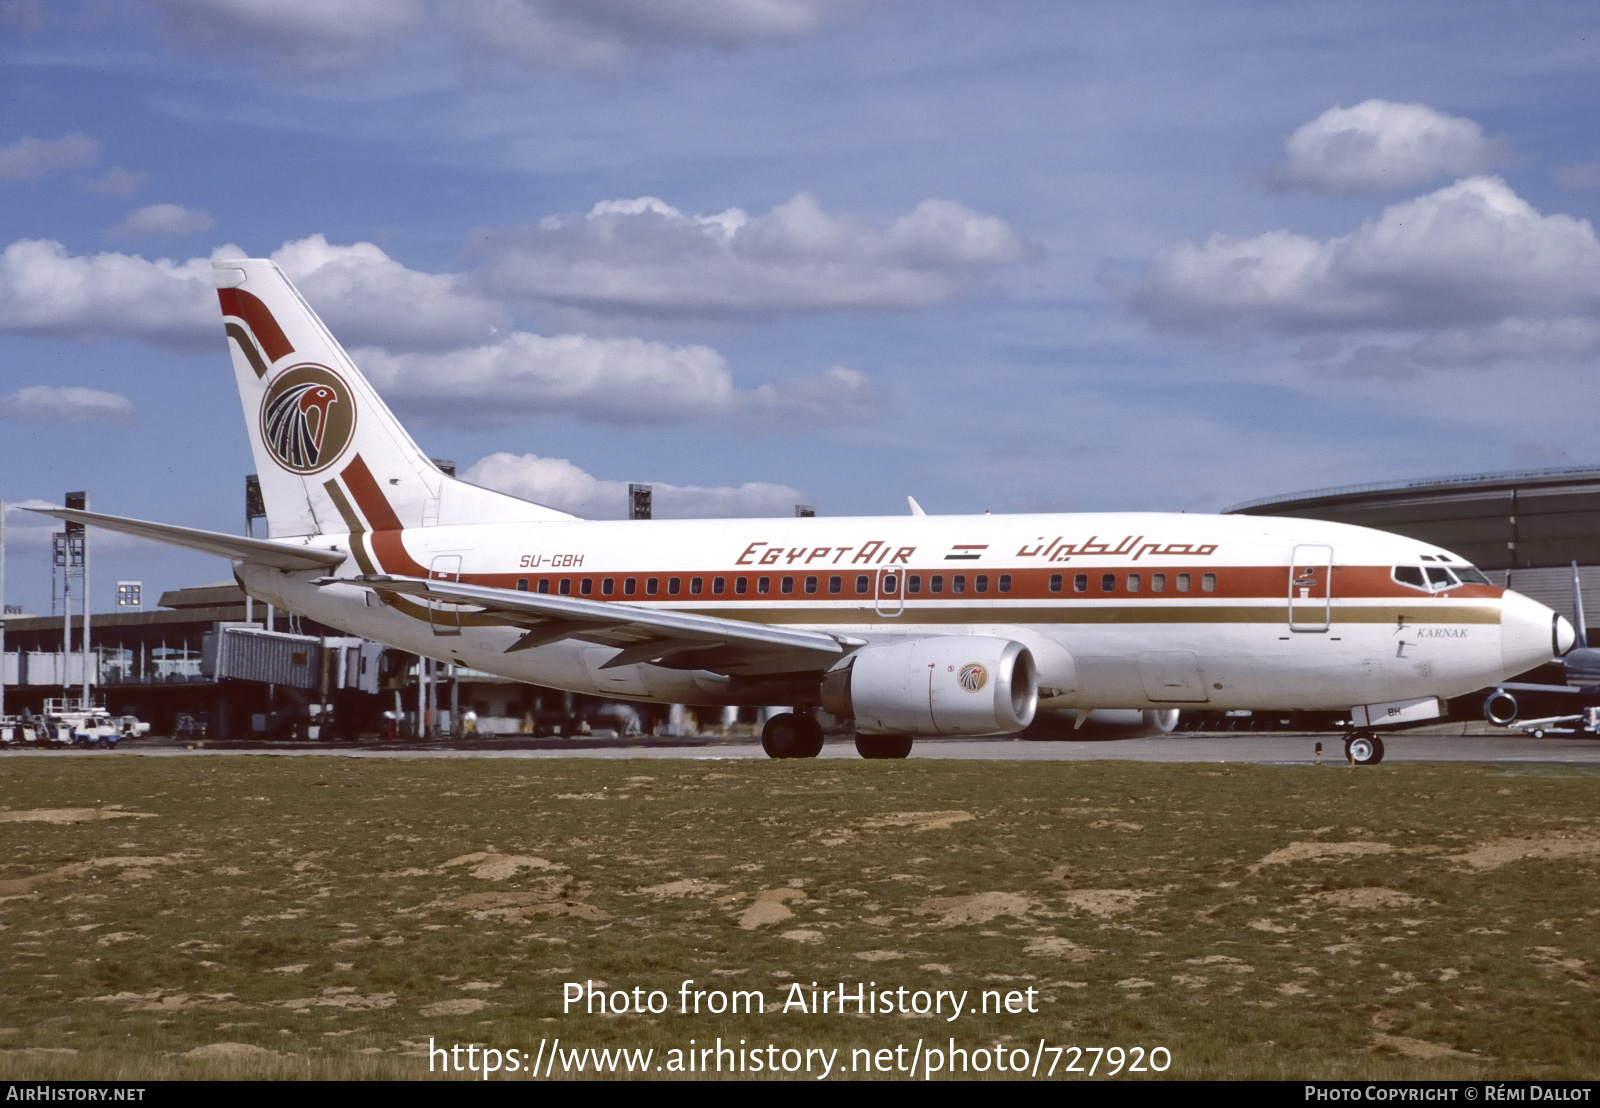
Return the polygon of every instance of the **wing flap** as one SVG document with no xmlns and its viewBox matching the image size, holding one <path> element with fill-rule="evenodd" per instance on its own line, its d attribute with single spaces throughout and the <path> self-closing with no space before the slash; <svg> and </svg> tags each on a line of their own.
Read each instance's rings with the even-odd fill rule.
<svg viewBox="0 0 1600 1108">
<path fill-rule="evenodd" d="M 323 578 L 317 584 L 355 585 L 379 592 L 403 593 L 436 602 L 472 607 L 528 631 L 510 650 L 524 649 L 570 637 L 590 640 L 602 635 L 625 652 L 607 665 L 611 667 L 715 648 L 739 655 L 799 652 L 816 656 L 818 665 L 825 665 L 859 642 L 816 631 L 774 626 L 694 613 L 649 608 L 622 601 L 606 602 L 437 580 L 388 575 L 367 575 L 350 578 Z"/>
</svg>

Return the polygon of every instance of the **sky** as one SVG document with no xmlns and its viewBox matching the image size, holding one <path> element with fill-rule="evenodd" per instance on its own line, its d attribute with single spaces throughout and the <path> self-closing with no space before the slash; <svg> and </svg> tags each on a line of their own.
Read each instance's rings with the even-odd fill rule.
<svg viewBox="0 0 1600 1108">
<path fill-rule="evenodd" d="M 239 533 L 251 460 L 209 270 L 211 257 L 274 257 L 424 446 L 470 479 L 593 518 L 623 516 L 628 481 L 653 483 L 660 516 L 788 515 L 802 502 L 827 515 L 903 514 L 910 494 L 930 513 L 1131 510 L 1210 512 L 1244 500 L 1316 488 L 1466 473 L 1600 463 L 1587 412 L 1600 397 L 1600 246 L 1591 223 L 1600 199 L 1600 9 L 1563 2 L 1268 2 L 843 0 L 0 0 L 0 499 L 6 500 L 7 602 L 50 612 L 49 520 L 21 511 L 84 489 L 103 512 Z M 92 538 L 94 608 L 109 610 L 117 579 L 142 579 L 147 593 L 227 577 L 226 562 L 103 533 Z"/>
</svg>

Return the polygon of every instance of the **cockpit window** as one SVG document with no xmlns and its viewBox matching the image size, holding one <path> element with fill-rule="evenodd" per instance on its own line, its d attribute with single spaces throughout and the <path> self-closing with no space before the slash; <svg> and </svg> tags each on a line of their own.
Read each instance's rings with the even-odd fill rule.
<svg viewBox="0 0 1600 1108">
<path fill-rule="evenodd" d="M 1486 585 L 1491 584 L 1480 571 L 1470 566 L 1446 567 L 1439 565 L 1421 566 L 1395 566 L 1391 573 L 1396 582 L 1411 587 L 1436 592 L 1451 589 L 1463 584 Z"/>
<path fill-rule="evenodd" d="M 1417 588 L 1427 588 L 1421 567 L 1412 566 L 1398 566 L 1393 569 L 1393 579 L 1399 583 Z"/>
</svg>

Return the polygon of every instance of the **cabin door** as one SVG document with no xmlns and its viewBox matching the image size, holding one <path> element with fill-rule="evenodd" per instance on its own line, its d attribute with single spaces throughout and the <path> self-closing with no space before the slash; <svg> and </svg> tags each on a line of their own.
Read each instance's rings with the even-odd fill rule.
<svg viewBox="0 0 1600 1108">
<path fill-rule="evenodd" d="M 1331 620 L 1331 589 L 1333 558 L 1333 547 L 1320 544 L 1295 545 L 1288 575 L 1288 619 L 1290 632 L 1301 633 L 1328 632 Z"/>
<path fill-rule="evenodd" d="M 885 568 L 876 571 L 875 610 L 878 615 L 886 617 L 896 617 L 902 614 L 904 603 L 905 580 L 904 573 L 898 569 Z"/>
<path fill-rule="evenodd" d="M 459 605 L 428 601 L 430 623 L 434 634 L 441 636 L 461 634 L 461 609 Z M 459 583 L 462 558 L 460 554 L 450 555 L 443 554 L 434 556 L 430 564 L 429 579 Z"/>
</svg>

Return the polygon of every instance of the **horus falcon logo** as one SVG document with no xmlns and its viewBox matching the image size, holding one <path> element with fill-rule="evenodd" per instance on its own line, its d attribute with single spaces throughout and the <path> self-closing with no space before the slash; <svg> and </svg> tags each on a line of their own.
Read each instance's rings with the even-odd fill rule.
<svg viewBox="0 0 1600 1108">
<path fill-rule="evenodd" d="M 987 682 L 988 675 L 985 667 L 978 663 L 969 663 L 961 668 L 957 676 L 958 684 L 968 692 L 976 692 L 981 690 Z"/>
<path fill-rule="evenodd" d="M 311 363 L 293 367 L 278 377 L 266 391 L 261 408 L 261 432 L 267 449 L 277 463 L 292 473 L 309 474 L 328 467 L 341 455 L 353 436 L 357 414 L 349 387 L 328 368 Z"/>
</svg>

